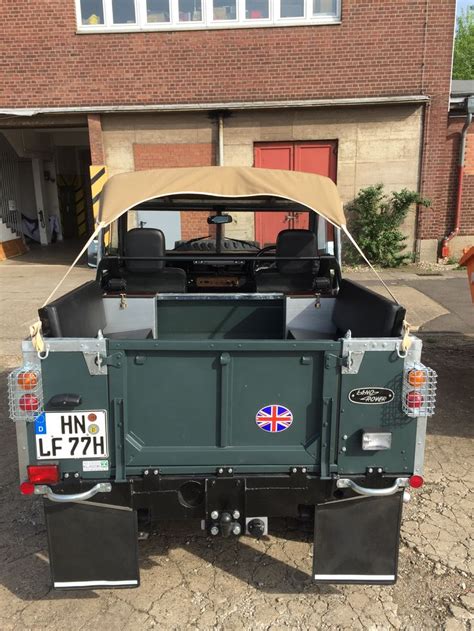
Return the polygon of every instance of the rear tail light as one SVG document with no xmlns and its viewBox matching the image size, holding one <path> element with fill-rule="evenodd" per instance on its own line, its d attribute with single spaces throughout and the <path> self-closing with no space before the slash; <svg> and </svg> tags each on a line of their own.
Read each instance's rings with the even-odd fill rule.
<svg viewBox="0 0 474 631">
<path fill-rule="evenodd" d="M 18 403 L 20 409 L 25 412 L 33 412 L 38 410 L 39 406 L 39 400 L 35 395 L 31 394 L 24 394 L 19 398 Z"/>
<path fill-rule="evenodd" d="M 408 372 L 407 377 L 408 382 L 411 386 L 420 387 L 426 383 L 427 377 L 425 370 L 413 369 Z"/>
<path fill-rule="evenodd" d="M 9 374 L 8 379 L 8 394 L 10 418 L 14 421 L 34 421 L 37 416 L 43 411 L 43 397 L 41 377 L 41 371 L 37 366 L 27 365 L 18 368 Z"/>
<path fill-rule="evenodd" d="M 417 409 L 422 407 L 424 399 L 421 393 L 417 391 L 413 390 L 408 392 L 406 396 L 406 404 L 408 408 L 413 409 Z"/>
<path fill-rule="evenodd" d="M 59 469 L 58 465 L 31 465 L 27 467 L 28 478 L 28 482 L 35 484 L 56 484 L 59 480 Z"/>
<path fill-rule="evenodd" d="M 402 394 L 402 408 L 404 413 L 411 417 L 430 416 L 434 414 L 436 398 L 436 389 L 437 375 L 435 371 L 417 362 L 409 363 L 405 366 Z"/>
<path fill-rule="evenodd" d="M 23 371 L 17 374 L 17 383 L 19 387 L 23 390 L 28 391 L 33 390 L 37 387 L 39 378 L 37 372 L 31 371 Z"/>
</svg>

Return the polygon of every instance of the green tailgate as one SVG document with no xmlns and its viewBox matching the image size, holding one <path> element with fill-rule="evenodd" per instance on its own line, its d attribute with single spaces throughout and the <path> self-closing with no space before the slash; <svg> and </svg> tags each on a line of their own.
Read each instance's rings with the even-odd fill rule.
<svg viewBox="0 0 474 631">
<path fill-rule="evenodd" d="M 358 374 L 341 374 L 341 391 L 338 454 L 338 472 L 346 474 L 365 472 L 367 468 L 382 468 L 385 473 L 405 474 L 413 472 L 413 465 L 416 443 L 416 430 L 417 420 L 406 416 L 402 411 L 401 403 L 402 397 L 402 385 L 404 362 L 394 351 L 365 351 Z M 362 451 L 362 433 L 364 429 L 382 429 L 392 433 L 392 449 L 377 451 Z M 359 389 L 367 392 L 371 388 L 385 388 L 393 392 L 393 399 L 387 403 L 364 404 L 351 402 L 350 393 Z"/>
<path fill-rule="evenodd" d="M 87 473 L 82 462 L 75 459 L 61 461 L 61 471 L 79 471 L 85 477 L 113 477 L 119 481 L 150 468 L 157 468 L 163 473 L 212 473 L 219 467 L 235 467 L 239 473 L 284 472 L 295 466 L 304 466 L 326 478 L 334 474 L 364 474 L 368 468 L 382 468 L 385 473 L 412 474 L 415 456 L 417 421 L 406 416 L 400 408 L 404 361 L 393 351 L 367 349 L 356 373 L 346 374 L 341 341 L 247 340 L 151 340 L 108 341 L 107 375 L 90 375 L 82 351 L 52 352 L 42 363 L 45 402 L 58 393 L 76 393 L 81 395 L 81 410 L 107 410 L 109 423 L 109 470 Z M 274 405 L 282 406 L 292 413 L 292 422 L 283 432 L 267 432 L 256 424 L 256 416 L 260 409 Z M 392 433 L 392 448 L 385 451 L 362 451 L 363 429 L 382 429 Z M 351 401 L 351 391 L 370 388 L 388 388 L 394 395 L 388 403 L 362 404 Z M 28 423 L 30 462 L 36 461 L 34 424 Z"/>
<path fill-rule="evenodd" d="M 325 353 L 330 349 L 336 353 L 341 345 L 335 342 L 291 343 L 287 341 L 245 341 L 239 342 L 218 341 L 154 342 L 110 342 L 110 352 L 114 360 L 109 367 L 109 385 L 116 426 L 122 428 L 122 448 L 117 461 L 127 473 L 150 466 L 187 471 L 212 470 L 220 466 L 239 466 L 239 470 L 288 470 L 289 466 L 304 465 L 316 471 L 321 461 L 321 435 L 323 420 L 328 411 L 323 399 L 331 398 L 333 404 L 330 409 L 335 410 L 337 405 L 337 371 L 325 369 Z M 256 417 L 258 410 L 269 405 L 283 406 L 292 412 L 293 421 L 289 428 L 279 432 L 267 432 L 257 426 Z"/>
</svg>

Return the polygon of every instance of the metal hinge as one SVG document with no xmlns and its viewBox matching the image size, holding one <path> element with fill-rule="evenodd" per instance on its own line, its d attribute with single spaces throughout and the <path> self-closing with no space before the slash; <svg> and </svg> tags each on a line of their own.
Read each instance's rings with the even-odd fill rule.
<svg viewBox="0 0 474 631">
<path fill-rule="evenodd" d="M 123 353 L 119 351 L 108 356 L 103 355 L 100 351 L 96 352 L 83 352 L 84 359 L 86 363 L 90 375 L 95 376 L 102 376 L 108 374 L 108 366 L 119 368 L 122 366 L 121 361 L 123 357 Z"/>
<path fill-rule="evenodd" d="M 347 357 L 335 355 L 330 353 L 326 353 L 325 360 L 325 368 L 327 369 L 334 368 L 340 366 L 347 366 Z"/>
<path fill-rule="evenodd" d="M 347 355 L 343 355 L 342 374 L 358 374 L 364 355 L 364 351 L 354 351 L 348 350 Z"/>
<path fill-rule="evenodd" d="M 102 358 L 103 365 L 112 367 L 119 368 L 122 366 L 123 353 L 121 352 L 116 352 L 109 355 L 107 356 Z"/>
</svg>

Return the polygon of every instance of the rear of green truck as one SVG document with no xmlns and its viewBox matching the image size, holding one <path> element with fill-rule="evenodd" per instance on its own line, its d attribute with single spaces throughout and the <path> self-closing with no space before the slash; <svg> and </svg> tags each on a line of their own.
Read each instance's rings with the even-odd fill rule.
<svg viewBox="0 0 474 631">
<path fill-rule="evenodd" d="M 49 338 L 45 353 L 37 353 L 29 342 L 24 343 L 24 365 L 10 375 L 10 409 L 17 426 L 22 493 L 44 496 L 53 586 L 57 588 L 87 588 L 137 586 L 139 582 L 137 539 L 166 521 L 193 519 L 212 537 L 267 536 L 273 517 L 314 517 L 314 578 L 317 582 L 390 584 L 396 581 L 400 523 L 403 501 L 409 499 L 408 488 L 421 486 L 426 422 L 434 407 L 435 374 L 420 363 L 421 341 L 413 337 L 408 352 L 402 350 L 400 337 L 338 337 L 335 331 L 309 332 L 300 324 L 313 314 L 334 313 L 334 300 L 291 299 L 280 294 L 200 296 L 186 294 L 154 297 L 152 335 Z"/>
</svg>

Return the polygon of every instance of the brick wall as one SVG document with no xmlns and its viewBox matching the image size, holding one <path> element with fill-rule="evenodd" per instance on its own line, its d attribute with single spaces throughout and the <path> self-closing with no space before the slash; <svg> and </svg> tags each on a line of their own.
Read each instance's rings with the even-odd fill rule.
<svg viewBox="0 0 474 631">
<path fill-rule="evenodd" d="M 155 168 L 205 166 L 211 166 L 215 164 L 215 155 L 213 143 L 150 144 L 142 144 L 134 143 L 133 148 L 135 169 L 139 170 Z M 208 235 L 213 231 L 207 222 L 209 214 L 206 210 L 205 212 L 181 212 L 181 238 L 185 240 Z"/>
<path fill-rule="evenodd" d="M 0 83 L 0 106 L 15 107 L 169 103 L 186 103 L 270 100 L 426 93 L 448 93 L 455 0 L 342 0 L 342 21 L 340 25 L 252 29 L 237 29 L 137 33 L 77 34 L 74 0 L 31 0 L 19 3 L 15 0 L 1 0 L 0 5 L 0 54 L 2 61 L 2 79 Z"/>
<path fill-rule="evenodd" d="M 424 156 L 421 186 L 423 194 L 432 200 L 432 208 L 420 210 L 418 233 L 420 239 L 443 238 L 448 220 L 448 199 L 449 173 L 446 167 L 449 157 L 446 134 L 449 99 L 455 0 L 342 0 L 342 21 L 340 25 L 137 33 L 77 35 L 73 0 L 32 0 L 20 3 L 15 0 L 1 0 L 0 5 L 0 56 L 2 60 L 2 79 L 0 83 L 0 107 L 75 106 L 193 103 L 380 96 L 422 94 L 430 96 L 431 104 L 426 118 Z"/>
<path fill-rule="evenodd" d="M 139 170 L 155 168 L 187 167 L 200 166 L 211 166 L 215 164 L 215 151 L 212 143 L 191 143 L 169 144 L 141 144 L 135 143 L 133 146 L 135 169 Z"/>
<path fill-rule="evenodd" d="M 102 165 L 105 163 L 102 133 L 101 116 L 97 114 L 88 114 L 88 125 L 91 159 L 91 163 L 94 165 Z"/>
</svg>

